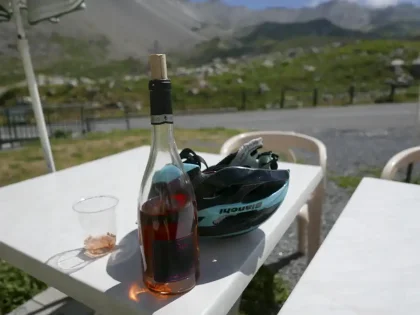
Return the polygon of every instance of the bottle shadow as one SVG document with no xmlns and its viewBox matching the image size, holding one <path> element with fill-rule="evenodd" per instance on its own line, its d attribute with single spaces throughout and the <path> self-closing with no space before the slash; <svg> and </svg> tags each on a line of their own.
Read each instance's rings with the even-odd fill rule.
<svg viewBox="0 0 420 315">
<path fill-rule="evenodd" d="M 247 275 L 251 275 L 256 273 L 259 261 L 264 251 L 265 235 L 262 230 L 257 229 L 247 234 L 230 238 L 220 239 L 200 239 L 200 275 L 197 286 L 212 282 L 239 272 Z M 179 298 L 182 295 L 162 295 L 156 294 L 148 290 L 143 284 L 142 269 L 142 260 L 138 237 L 137 229 L 127 234 L 118 244 L 118 250 L 114 251 L 109 257 L 107 265 L 107 272 L 111 277 L 120 282 L 119 284 L 107 290 L 107 293 L 118 299 L 129 303 L 132 308 L 146 310 L 152 313 L 164 307 Z M 194 294 L 192 290 L 183 295 Z"/>
<path fill-rule="evenodd" d="M 212 282 L 231 275 L 236 272 L 240 272 L 245 275 L 251 275 L 257 273 L 258 262 L 263 254 L 265 246 L 265 234 L 261 229 L 257 229 L 249 233 L 228 238 L 216 239 L 212 239 L 200 238 L 200 277 L 198 281 L 198 285 Z"/>
<path fill-rule="evenodd" d="M 120 282 L 119 284 L 107 290 L 106 294 L 113 296 L 114 299 L 120 300 L 127 304 L 131 309 L 146 310 L 151 310 L 155 311 L 162 308 L 166 305 L 180 297 L 176 295 L 162 295 L 156 294 L 147 289 L 143 283 L 142 270 L 142 261 L 140 248 L 138 238 L 137 229 L 127 234 L 118 244 L 118 249 L 109 256 L 106 271 L 111 277 Z"/>
<path fill-rule="evenodd" d="M 71 274 L 79 270 L 80 270 L 101 257 L 92 257 L 85 254 L 85 248 L 78 248 L 59 253 L 55 255 L 48 259 L 45 263 L 50 266 L 66 274 Z"/>
</svg>

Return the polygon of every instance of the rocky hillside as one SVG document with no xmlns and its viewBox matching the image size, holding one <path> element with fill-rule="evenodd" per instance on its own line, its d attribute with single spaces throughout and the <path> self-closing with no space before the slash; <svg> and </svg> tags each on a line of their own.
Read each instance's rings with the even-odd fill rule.
<svg viewBox="0 0 420 315">
<path fill-rule="evenodd" d="M 83 41 L 90 44 L 100 42 L 100 46 L 107 57 L 122 59 L 129 57 L 145 57 L 150 51 L 190 51 L 194 45 L 217 37 L 231 36 L 267 22 L 278 23 L 300 23 L 320 19 L 325 19 L 342 28 L 367 31 L 377 27 L 386 27 L 394 33 L 393 23 L 418 23 L 420 19 L 420 9 L 410 4 L 404 4 L 383 9 L 373 9 L 362 6 L 350 1 L 341 1 L 335 0 L 312 7 L 298 9 L 278 8 L 271 8 L 263 10 L 252 10 L 244 7 L 230 6 L 218 0 L 197 3 L 187 0 L 87 0 L 87 10 L 64 16 L 58 25 L 45 22 L 29 28 L 32 51 L 35 55 L 50 61 L 72 52 L 67 51 L 65 46 L 56 44 L 51 48 L 50 41 L 51 36 L 69 38 L 73 41 Z M 14 28 L 13 23 L 1 23 L 0 28 L 0 55 L 3 62 L 6 57 L 16 56 Z M 407 30 L 403 27 L 396 32 Z"/>
<path fill-rule="evenodd" d="M 190 110 L 208 108 L 277 108 L 281 106 L 290 107 L 312 106 L 315 87 L 318 91 L 318 105 L 349 104 L 349 87 L 354 86 L 356 93 L 353 102 L 359 103 L 388 102 L 393 99 L 400 101 L 414 100 L 417 96 L 415 81 L 419 76 L 410 65 L 419 63 L 420 42 L 399 40 L 358 40 L 353 43 L 336 42 L 320 46 L 303 47 L 297 46 L 270 54 L 252 57 L 248 56 L 221 58 L 215 58 L 211 62 L 192 67 L 170 67 L 169 75 L 173 80 L 173 95 L 174 107 L 178 110 Z M 129 72 L 135 64 L 125 63 L 117 67 L 105 69 L 89 69 L 83 72 L 69 72 L 65 75 L 48 75 L 44 72 L 38 71 L 38 79 L 41 97 L 44 105 L 84 104 L 96 107 L 118 107 L 123 104 L 136 111 L 147 112 L 149 98 L 147 84 L 149 78 L 146 69 Z M 28 95 L 27 87 L 20 85 L 0 94 L 0 108 L 14 105 L 17 100 Z M 390 83 L 399 86 L 398 93 L 395 98 L 390 98 Z"/>
</svg>

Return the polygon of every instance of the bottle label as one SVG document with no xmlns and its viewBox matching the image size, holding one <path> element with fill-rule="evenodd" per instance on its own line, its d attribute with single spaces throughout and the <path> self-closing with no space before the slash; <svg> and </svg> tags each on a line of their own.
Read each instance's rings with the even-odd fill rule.
<svg viewBox="0 0 420 315">
<path fill-rule="evenodd" d="M 151 123 L 152 125 L 165 124 L 165 123 L 169 124 L 173 124 L 173 115 L 171 114 L 163 114 L 161 115 L 152 115 L 151 118 Z"/>
<path fill-rule="evenodd" d="M 189 236 L 174 240 L 167 241 L 155 240 L 153 246 L 153 259 L 154 281 L 162 283 L 176 282 L 194 275 L 195 257 L 194 238 L 192 233 Z"/>
</svg>

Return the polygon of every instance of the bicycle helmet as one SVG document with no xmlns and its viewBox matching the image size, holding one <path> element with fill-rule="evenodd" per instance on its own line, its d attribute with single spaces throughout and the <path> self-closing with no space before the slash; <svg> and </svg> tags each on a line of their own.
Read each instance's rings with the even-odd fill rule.
<svg viewBox="0 0 420 315">
<path fill-rule="evenodd" d="M 290 174 L 290 170 L 278 170 L 278 156 L 272 152 L 257 153 L 263 146 L 263 138 L 258 138 L 245 143 L 238 151 L 227 156 L 214 166 L 208 167 L 206 162 L 192 150 L 188 148 L 181 151 L 180 156 L 184 164 L 184 168 L 192 182 L 196 198 L 198 214 L 198 232 L 200 236 L 215 238 L 235 236 L 249 232 L 255 229 L 269 218 L 279 208 L 287 194 Z M 206 166 L 205 170 L 201 171 L 202 163 Z"/>
</svg>

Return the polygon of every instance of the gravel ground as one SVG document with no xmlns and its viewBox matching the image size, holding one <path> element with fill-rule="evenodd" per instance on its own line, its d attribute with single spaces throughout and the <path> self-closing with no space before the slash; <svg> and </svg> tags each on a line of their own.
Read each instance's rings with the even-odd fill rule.
<svg viewBox="0 0 420 315">
<path fill-rule="evenodd" d="M 318 138 L 326 144 L 328 153 L 328 172 L 337 176 L 356 176 L 367 169 L 382 169 L 392 156 L 402 150 L 420 144 L 420 139 L 411 128 L 399 128 L 397 129 L 386 129 L 365 131 L 355 130 L 305 130 L 304 132 Z M 296 226 L 292 225 L 266 262 L 268 266 L 277 270 L 285 281 L 289 283 L 292 290 L 306 268 L 306 261 L 305 257 L 292 260 L 288 259 L 297 249 L 297 231 Z M 351 190 L 339 187 L 334 181 L 328 180 L 326 196 L 323 211 L 323 239 L 325 238 L 347 203 L 352 193 Z M 419 175 L 419 166 L 415 172 L 415 176 Z"/>
</svg>

